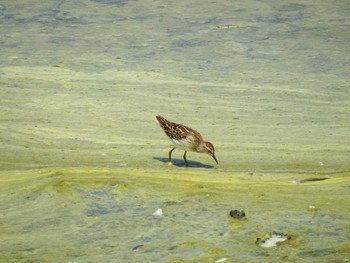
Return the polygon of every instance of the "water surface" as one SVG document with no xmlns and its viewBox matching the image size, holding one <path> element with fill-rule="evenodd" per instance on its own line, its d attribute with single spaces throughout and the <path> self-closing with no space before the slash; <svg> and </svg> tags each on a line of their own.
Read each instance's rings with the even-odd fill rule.
<svg viewBox="0 0 350 263">
<path fill-rule="evenodd" d="M 342 262 L 350 260 L 349 193 L 350 113 L 349 74 L 349 15 L 350 5 L 345 1 L 324 1 L 316 5 L 302 1 L 250 1 L 246 2 L 204 1 L 169 2 L 165 1 L 95 1 L 4 1 L 0 5 L 1 34 L 0 73 L 1 150 L 0 159 L 1 230 L 0 247 L 1 259 L 5 262 L 212 262 L 227 256 L 227 262 L 279 262 L 283 261 L 324 262 Z M 158 114 L 196 129 L 215 145 L 219 166 L 208 156 L 188 152 L 189 168 L 183 166 L 182 151 L 173 151 L 174 165 L 169 166 L 166 161 L 171 144 L 153 119 Z M 256 245 L 256 239 L 274 231 L 290 235 L 291 239 L 277 247 L 267 249 Z M 248 220 L 237 222 L 228 215 L 231 209 L 245 210 Z M 164 215 L 158 218 L 152 214 L 161 207 Z"/>
</svg>

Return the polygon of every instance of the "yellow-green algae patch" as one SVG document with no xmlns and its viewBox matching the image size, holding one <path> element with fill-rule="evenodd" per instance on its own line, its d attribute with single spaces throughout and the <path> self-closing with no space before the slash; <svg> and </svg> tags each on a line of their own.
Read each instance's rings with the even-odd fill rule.
<svg viewBox="0 0 350 263">
<path fill-rule="evenodd" d="M 85 168 L 48 169 L 32 170 L 20 172 L 0 172 L 1 220 L 1 232 L 0 243 L 2 259 L 6 261 L 50 261 L 54 262 L 95 260 L 112 261 L 116 257 L 126 262 L 156 261 L 163 262 L 188 262 L 193 261 L 212 262 L 225 256 L 232 262 L 236 260 L 244 260 L 251 262 L 268 259 L 273 255 L 274 260 L 287 260 L 291 261 L 312 260 L 347 259 L 346 253 L 350 234 L 348 220 L 350 213 L 348 205 L 349 174 L 330 175 L 323 181 L 296 183 L 292 179 L 314 178 L 321 175 L 281 174 L 266 174 L 254 175 L 247 173 L 234 173 L 202 169 L 166 168 L 162 171 L 149 169 L 97 169 Z M 291 239 L 284 244 L 270 250 L 256 245 L 256 239 L 272 231 L 276 231 L 290 235 Z M 229 216 L 230 209 L 241 209 L 246 212 L 247 220 L 238 222 Z M 152 215 L 158 208 L 162 208 L 164 214 L 160 217 Z M 132 248 L 142 245 L 136 252 Z M 310 205 L 318 208 L 310 211 Z"/>
</svg>

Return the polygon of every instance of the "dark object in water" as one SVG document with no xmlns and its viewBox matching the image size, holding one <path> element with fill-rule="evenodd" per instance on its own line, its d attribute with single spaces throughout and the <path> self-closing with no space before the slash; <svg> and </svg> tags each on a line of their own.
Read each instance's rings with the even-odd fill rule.
<svg viewBox="0 0 350 263">
<path fill-rule="evenodd" d="M 314 182 L 317 181 L 321 181 L 329 179 L 330 178 L 307 178 L 309 179 L 295 180 L 296 184 L 297 183 Z"/>
<path fill-rule="evenodd" d="M 141 244 L 139 245 L 138 245 L 132 248 L 134 249 L 131 250 L 135 251 L 139 251 L 140 249 L 141 248 L 145 245 Z"/>
<path fill-rule="evenodd" d="M 240 210 L 231 210 L 229 214 L 231 217 L 239 220 L 244 220 L 246 219 L 245 212 L 242 210 L 238 211 Z"/>
</svg>

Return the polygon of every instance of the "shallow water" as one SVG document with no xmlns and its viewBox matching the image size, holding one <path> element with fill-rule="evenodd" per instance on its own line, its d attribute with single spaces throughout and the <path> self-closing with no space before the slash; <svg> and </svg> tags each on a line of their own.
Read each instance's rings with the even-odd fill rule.
<svg viewBox="0 0 350 263">
<path fill-rule="evenodd" d="M 107 1 L 45 1 L 4 1 L 0 5 L 1 33 L 0 74 L 0 136 L 1 140 L 0 171 L 1 218 L 0 257 L 3 262 L 211 262 L 227 257 L 226 262 L 346 262 L 350 260 L 349 155 L 350 151 L 349 116 L 350 112 L 349 73 L 349 3 L 324 1 L 315 5 L 301 1 L 249 1 L 242 3 L 199 1 L 174 2 L 152 1 Z M 211 157 L 189 152 L 190 168 L 184 167 L 181 150 L 173 151 L 174 165 L 168 166 L 167 159 L 170 143 L 154 120 L 158 114 L 196 129 L 215 145 L 219 166 L 215 164 Z M 256 240 L 274 231 L 290 235 L 291 239 L 274 248 L 264 248 L 257 245 Z M 234 209 L 245 210 L 248 220 L 236 221 L 228 215 Z M 162 218 L 152 215 L 159 208 L 163 210 Z"/>
</svg>

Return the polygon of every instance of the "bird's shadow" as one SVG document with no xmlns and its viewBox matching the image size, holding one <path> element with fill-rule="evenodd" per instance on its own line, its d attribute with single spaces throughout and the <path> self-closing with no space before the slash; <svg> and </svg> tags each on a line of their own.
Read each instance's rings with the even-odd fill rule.
<svg viewBox="0 0 350 263">
<path fill-rule="evenodd" d="M 204 164 L 200 162 L 192 161 L 187 160 L 188 166 L 186 166 L 186 164 L 184 160 L 182 159 L 178 159 L 172 158 L 171 163 L 176 166 L 179 167 L 190 167 L 201 168 L 212 169 L 215 167 L 213 166 Z M 164 163 L 168 163 L 169 161 L 169 159 L 168 158 L 158 157 L 153 157 L 153 159 L 157 160 Z"/>
</svg>

